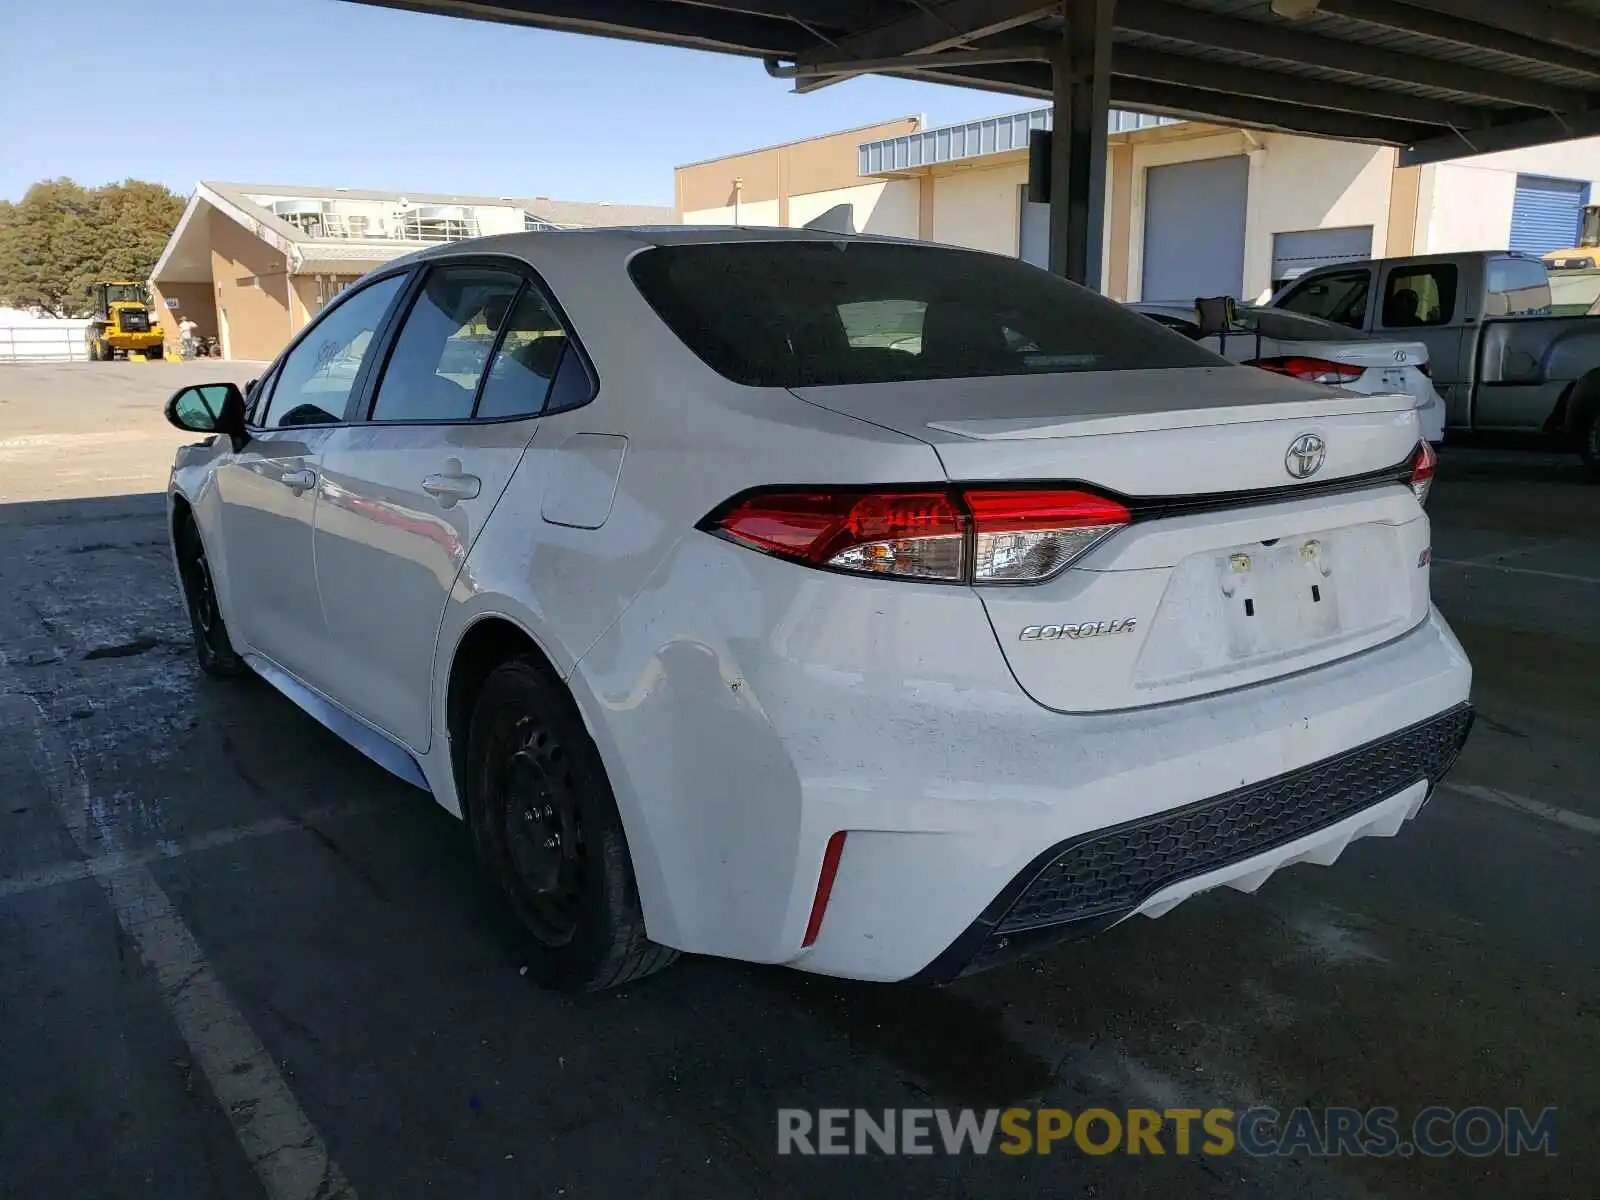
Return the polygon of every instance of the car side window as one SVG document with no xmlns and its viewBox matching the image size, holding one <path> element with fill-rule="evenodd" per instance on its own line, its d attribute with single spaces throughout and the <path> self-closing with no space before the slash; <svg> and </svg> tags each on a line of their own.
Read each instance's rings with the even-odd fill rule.
<svg viewBox="0 0 1600 1200">
<path fill-rule="evenodd" d="M 1364 325 L 1370 286 L 1370 270 L 1332 273 L 1306 280 L 1290 291 L 1276 307 L 1359 329 Z"/>
<path fill-rule="evenodd" d="M 260 417 L 269 399 L 280 370 L 281 364 L 276 364 L 247 391 L 246 424 L 252 427 L 258 427 Z"/>
<path fill-rule="evenodd" d="M 1383 325 L 1388 328 L 1414 328 L 1447 325 L 1454 314 L 1457 286 L 1457 270 L 1453 264 L 1436 263 L 1393 270 L 1388 276 L 1383 295 Z"/>
<path fill-rule="evenodd" d="M 568 348 L 567 333 L 543 295 L 531 285 L 524 289 L 508 319 L 503 337 L 485 377 L 474 415 L 482 420 L 537 415 L 546 408 L 554 382 L 566 359 L 576 357 Z"/>
<path fill-rule="evenodd" d="M 1533 316 L 1551 315 L 1553 303 L 1551 280 L 1543 262 L 1525 259 L 1506 258 L 1491 260 L 1488 265 L 1484 317 Z"/>
<path fill-rule="evenodd" d="M 429 272 L 401 327 L 378 388 L 371 416 L 374 422 L 465 421 L 472 417 L 475 398 L 495 343 L 523 283 L 521 276 L 510 271 L 468 265 L 438 267 Z"/>
<path fill-rule="evenodd" d="M 315 323 L 283 361 L 267 401 L 260 427 L 268 429 L 339 423 L 367 355 L 387 313 L 405 283 L 405 276 L 396 274 L 354 292 Z"/>
</svg>

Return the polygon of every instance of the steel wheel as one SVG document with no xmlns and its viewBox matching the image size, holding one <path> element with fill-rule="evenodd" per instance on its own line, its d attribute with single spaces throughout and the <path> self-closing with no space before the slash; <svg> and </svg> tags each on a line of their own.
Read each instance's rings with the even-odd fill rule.
<svg viewBox="0 0 1600 1200">
<path fill-rule="evenodd" d="M 510 748 L 499 776 L 499 811 L 506 848 L 515 869 L 516 901 L 530 932 L 544 945 L 557 948 L 570 942 L 576 929 L 583 895 L 586 854 L 581 818 L 573 801 L 573 781 L 562 748 L 526 716 L 516 723 Z"/>
<path fill-rule="evenodd" d="M 677 952 L 649 941 L 620 816 L 601 759 L 564 685 L 531 656 L 510 659 L 489 673 L 476 694 L 466 741 L 463 801 L 476 849 L 531 937 L 525 965 L 534 982 L 565 990 L 596 990 L 638 979 L 670 963 Z"/>
</svg>

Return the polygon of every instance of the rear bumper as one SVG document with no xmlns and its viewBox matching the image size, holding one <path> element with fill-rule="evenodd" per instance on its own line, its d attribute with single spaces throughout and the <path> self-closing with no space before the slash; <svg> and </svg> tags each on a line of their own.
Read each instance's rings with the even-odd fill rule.
<svg viewBox="0 0 1600 1200">
<path fill-rule="evenodd" d="M 685 540 L 637 603 L 579 660 L 571 681 L 606 766 L 626 832 L 651 939 L 680 949 L 859 979 L 904 980 L 925 971 L 983 918 L 999 925 L 998 899 L 1045 856 L 1088 836 L 1150 820 L 1275 780 L 1391 737 L 1467 703 L 1471 664 L 1437 612 L 1394 640 L 1328 664 L 1218 694 L 1121 711 L 1064 714 L 1030 700 L 1007 665 L 978 595 L 970 588 L 907 585 L 817 573 L 705 537 Z M 803 945 L 826 848 L 839 831 L 847 836 L 818 938 Z M 1365 807 L 1381 804 L 1436 766 L 1357 797 Z M 1158 886 L 1184 884 L 1218 865 L 1203 859 Z M 1274 849 L 1251 842 L 1225 854 L 1224 863 Z M 1154 908 L 1156 900 L 1141 894 L 1109 912 Z M 1285 844 L 1317 828 L 1280 830 Z M 1062 669 L 1092 670 L 1082 659 Z"/>
<path fill-rule="evenodd" d="M 1327 866 L 1352 842 L 1366 836 L 1392 836 L 1415 814 L 1455 762 L 1472 726 L 1472 708 L 1464 703 L 1423 722 L 1309 766 L 1211 798 L 1071 839 L 1049 848 L 1018 874 L 947 950 L 919 974 L 927 982 L 947 982 L 959 975 L 991 967 L 1068 939 L 1097 933 L 1133 915 L 1160 916 L 1191 896 L 1224 885 L 1252 893 L 1277 869 L 1305 860 Z"/>
</svg>

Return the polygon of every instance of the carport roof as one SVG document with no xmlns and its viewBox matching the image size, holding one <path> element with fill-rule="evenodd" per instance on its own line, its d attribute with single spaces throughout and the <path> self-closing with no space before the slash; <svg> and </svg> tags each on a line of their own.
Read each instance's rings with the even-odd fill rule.
<svg viewBox="0 0 1600 1200">
<path fill-rule="evenodd" d="M 1413 164 L 1600 134 L 1600 0 L 1116 0 L 1110 102 L 1123 109 L 1401 146 L 1403 163 Z M 1020 0 L 484 0 L 356 0 L 384 6 L 761 57 L 807 92 L 854 74 L 878 72 L 1048 99 L 1052 92 L 1047 50 L 1061 38 L 1061 4 Z"/>
</svg>

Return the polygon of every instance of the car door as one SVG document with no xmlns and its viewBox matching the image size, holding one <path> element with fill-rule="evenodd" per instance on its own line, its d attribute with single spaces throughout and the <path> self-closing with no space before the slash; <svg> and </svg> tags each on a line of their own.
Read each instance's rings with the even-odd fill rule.
<svg viewBox="0 0 1600 1200">
<path fill-rule="evenodd" d="M 315 578 L 312 532 L 318 497 L 318 463 L 328 438 L 341 422 L 376 335 L 405 282 L 402 274 L 371 283 L 326 313 L 303 334 L 251 398 L 252 416 L 248 444 L 223 459 L 216 471 L 230 629 L 242 650 L 253 651 L 306 680 L 326 645 L 326 631 Z"/>
<path fill-rule="evenodd" d="M 324 664 L 337 678 L 337 697 L 362 718 L 420 753 L 430 744 L 429 710 L 435 645 L 448 595 L 479 533 L 524 455 L 541 413 L 554 401 L 568 408 L 592 395 L 590 371 L 539 283 L 512 264 L 474 259 L 432 266 L 414 289 L 366 413 L 331 435 L 322 452 L 323 489 L 314 536 L 318 583 L 331 644 Z"/>
</svg>

